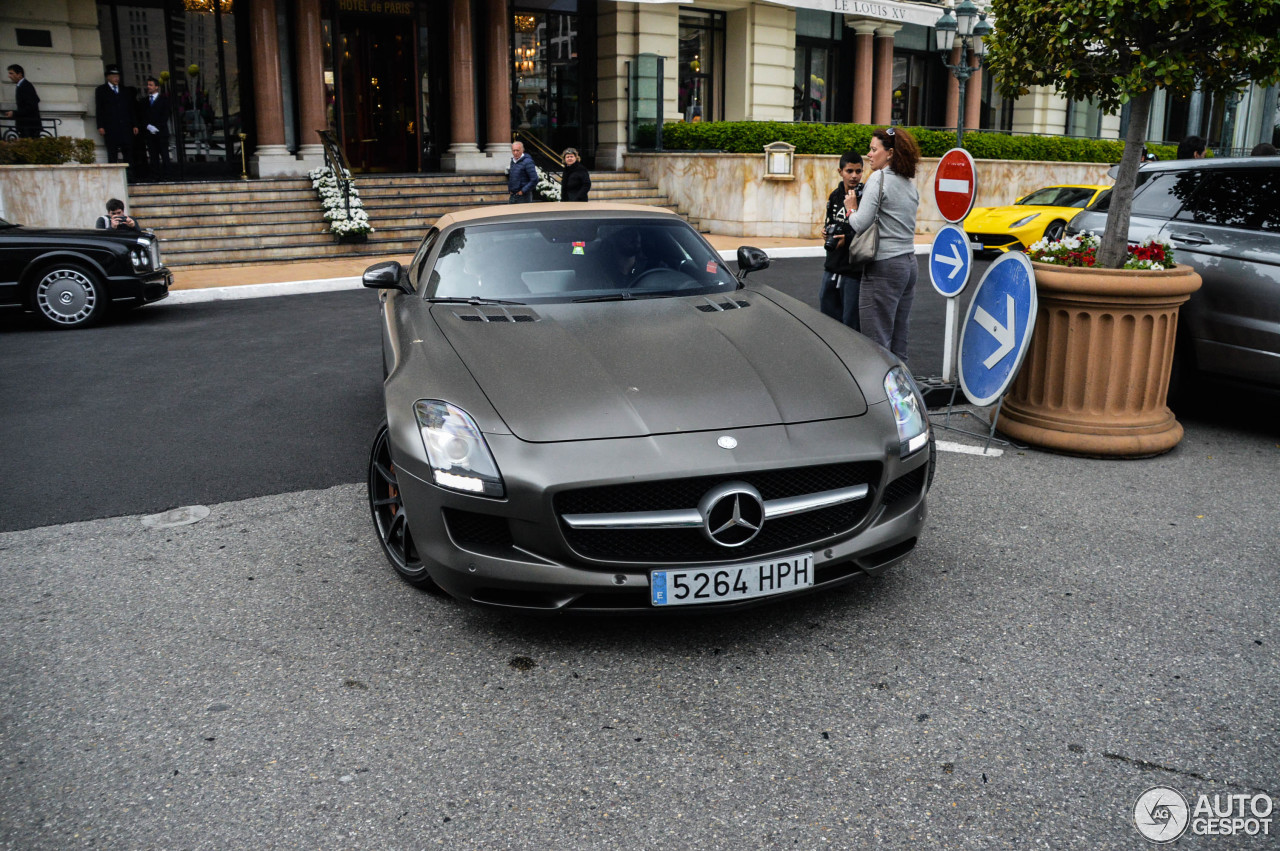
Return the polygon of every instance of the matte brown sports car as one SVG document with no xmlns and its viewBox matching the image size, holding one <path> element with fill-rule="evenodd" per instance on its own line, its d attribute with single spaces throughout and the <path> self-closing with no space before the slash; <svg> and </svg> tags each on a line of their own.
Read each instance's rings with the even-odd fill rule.
<svg viewBox="0 0 1280 851">
<path fill-rule="evenodd" d="M 690 606 L 720 609 L 832 587 L 899 562 L 912 551 L 923 524 L 935 456 L 923 402 L 907 370 L 885 351 L 841 324 L 766 286 L 746 286 L 693 228 L 672 213 L 647 207 L 601 204 L 533 204 L 468 211 L 443 217 L 431 228 L 410 264 L 380 263 L 365 272 L 364 285 L 381 289 L 386 421 L 375 437 L 369 468 L 369 499 L 377 535 L 392 565 L 408 583 L 483 604 L 537 610 L 651 610 Z M 768 265 L 764 251 L 738 250 L 739 277 Z"/>
</svg>

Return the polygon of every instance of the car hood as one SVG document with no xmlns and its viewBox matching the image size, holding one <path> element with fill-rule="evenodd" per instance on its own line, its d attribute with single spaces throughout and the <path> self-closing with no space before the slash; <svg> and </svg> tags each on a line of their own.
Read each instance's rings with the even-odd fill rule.
<svg viewBox="0 0 1280 851">
<path fill-rule="evenodd" d="M 965 229 L 972 232 L 980 232 L 1005 229 L 1026 216 L 1039 213 L 1041 217 L 1037 221 L 1049 223 L 1049 216 L 1068 219 L 1080 212 L 1078 208 L 1032 205 L 1011 205 L 991 208 L 974 208 L 964 222 Z"/>
<path fill-rule="evenodd" d="M 525 441 L 542 442 L 645 436 L 666 433 L 787 424 L 865 414 L 866 402 L 848 369 L 818 334 L 760 293 L 741 291 L 728 295 L 513 307 L 431 304 L 430 315 L 512 433 Z"/>
</svg>

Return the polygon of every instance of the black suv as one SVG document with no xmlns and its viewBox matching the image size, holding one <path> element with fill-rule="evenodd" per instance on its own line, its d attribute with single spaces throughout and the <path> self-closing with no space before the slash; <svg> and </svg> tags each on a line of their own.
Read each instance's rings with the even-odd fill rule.
<svg viewBox="0 0 1280 851">
<path fill-rule="evenodd" d="M 1174 247 L 1176 261 L 1192 266 L 1203 277 L 1203 285 L 1182 308 L 1178 331 L 1177 369 L 1236 378 L 1257 385 L 1280 390 L 1280 157 L 1253 157 L 1157 162 L 1142 166 L 1133 200 L 1129 239 L 1134 242 L 1154 234 Z M 1067 225 L 1069 234 L 1091 231 L 1099 235 L 1105 230 L 1107 198 L 1079 214 Z"/>
<path fill-rule="evenodd" d="M 168 297 L 173 274 L 161 264 L 158 238 L 147 232 L 108 230 L 35 229 L 23 227 L 0 219 L 0 308 L 15 308 L 36 312 L 45 323 L 56 328 L 82 327 L 100 319 L 109 308 L 134 307 Z"/>
</svg>

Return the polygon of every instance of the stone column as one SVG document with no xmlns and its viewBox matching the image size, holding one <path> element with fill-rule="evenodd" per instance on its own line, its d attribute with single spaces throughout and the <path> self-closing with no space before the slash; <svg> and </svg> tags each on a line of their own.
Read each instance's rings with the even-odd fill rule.
<svg viewBox="0 0 1280 851">
<path fill-rule="evenodd" d="M 894 35 L 902 26 L 897 24 L 889 24 L 877 27 L 875 31 L 875 50 L 876 56 L 875 83 L 872 106 L 872 123 L 886 125 L 891 124 L 892 112 L 893 72 L 893 53 Z"/>
<path fill-rule="evenodd" d="M 872 122 L 872 101 L 875 80 L 874 35 L 879 22 L 860 20 L 848 25 L 854 30 L 856 47 L 852 97 L 853 115 L 853 123 L 866 125 Z"/>
<path fill-rule="evenodd" d="M 971 54 L 969 66 L 976 69 L 966 83 L 965 116 L 965 131 L 979 129 L 981 125 L 981 98 L 983 83 L 983 73 L 978 67 L 979 58 Z"/>
<path fill-rule="evenodd" d="M 945 128 L 954 128 L 958 125 L 959 107 L 959 81 L 948 68 L 948 80 L 947 87 Z M 947 65 L 958 66 L 960 62 L 961 47 L 958 39 L 952 49 L 947 59 Z"/>
<path fill-rule="evenodd" d="M 486 37 L 487 69 L 486 77 L 488 82 L 487 103 L 487 133 L 489 141 L 484 150 L 492 157 L 509 157 L 512 138 L 511 121 L 511 32 L 512 20 L 508 12 L 506 0 L 487 0 L 488 30 Z"/>
<path fill-rule="evenodd" d="M 275 0 L 250 0 L 250 36 L 254 73 L 255 114 L 257 131 L 257 147 L 250 161 L 250 169 L 256 177 L 263 177 L 299 174 L 298 163 L 284 145 L 284 129 L 282 79 L 279 59 L 276 8 Z"/>
<path fill-rule="evenodd" d="M 480 152 L 476 142 L 475 90 L 473 68 L 473 25 L 470 0 L 452 0 L 450 7 L 450 89 L 451 145 L 442 158 L 442 168 L 447 171 L 470 171 L 487 170 L 478 167 L 477 162 L 486 162 L 488 158 Z"/>
<path fill-rule="evenodd" d="M 300 120 L 298 158 L 305 172 L 324 165 L 323 146 L 317 133 L 328 128 L 325 113 L 325 95 L 323 81 L 324 68 L 320 0 L 296 0 L 296 73 Z"/>
</svg>

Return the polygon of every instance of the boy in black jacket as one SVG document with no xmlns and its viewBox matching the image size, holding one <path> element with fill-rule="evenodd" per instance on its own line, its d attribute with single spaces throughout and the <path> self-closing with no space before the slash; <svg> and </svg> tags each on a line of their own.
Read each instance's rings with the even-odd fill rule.
<svg viewBox="0 0 1280 851">
<path fill-rule="evenodd" d="M 824 245 L 826 257 L 819 301 L 823 313 L 842 322 L 855 330 L 859 330 L 858 300 L 861 270 L 852 268 L 848 264 L 847 246 L 851 231 L 848 223 L 849 211 L 854 199 L 860 197 L 862 188 L 861 178 L 862 168 L 861 155 L 847 151 L 840 159 L 840 183 L 828 198 L 824 223 Z M 846 204 L 846 198 L 852 193 L 853 197 Z"/>
</svg>

